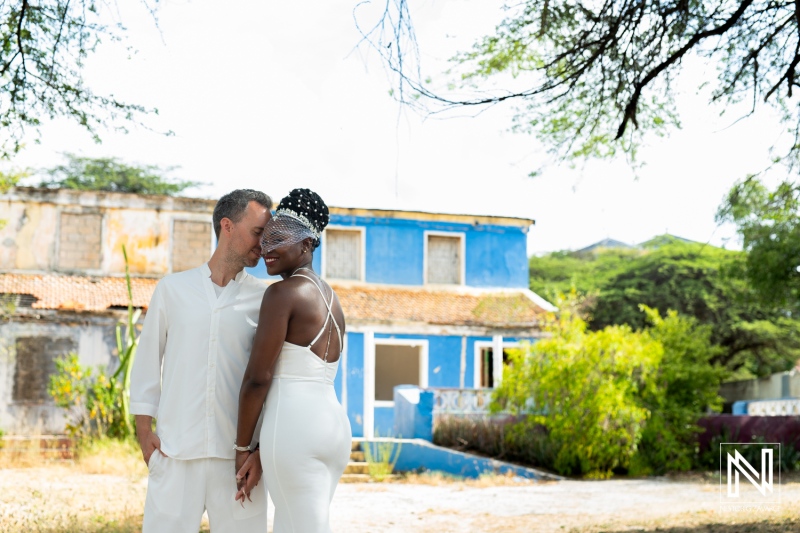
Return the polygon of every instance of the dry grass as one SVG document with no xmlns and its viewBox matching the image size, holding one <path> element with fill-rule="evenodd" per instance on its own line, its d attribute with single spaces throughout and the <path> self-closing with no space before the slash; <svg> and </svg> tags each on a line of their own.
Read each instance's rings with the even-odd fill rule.
<svg viewBox="0 0 800 533">
<path fill-rule="evenodd" d="M 774 511 L 725 513 L 715 509 L 655 515 L 648 509 L 618 512 L 609 507 L 608 514 L 528 514 L 474 513 L 469 508 L 455 509 L 443 503 L 453 499 L 453 488 L 459 495 L 475 489 L 489 489 L 487 493 L 552 484 L 558 489 L 558 482 L 537 482 L 506 475 L 489 475 L 476 479 L 457 478 L 438 473 L 405 474 L 392 482 L 362 484 L 345 491 L 342 505 L 353 510 L 341 531 L 382 531 L 380 527 L 366 529 L 357 506 L 362 497 L 370 497 L 385 518 L 404 525 L 402 531 L 439 533 L 453 531 L 520 533 L 553 532 L 590 533 L 654 532 L 667 533 L 784 533 L 800 531 L 795 487 L 791 497 Z M 11 533 L 33 532 L 52 533 L 129 533 L 140 531 L 146 484 L 146 468 L 134 443 L 100 442 L 81 449 L 75 461 L 56 464 L 32 453 L 10 468 L 0 471 L 0 531 Z M 427 502 L 410 518 L 404 513 L 394 513 L 397 484 L 422 485 L 441 487 L 436 497 Z M 683 481 L 707 484 L 715 491 L 718 487 L 704 474 L 685 474 Z M 365 493 L 387 493 L 379 498 Z M 201 531 L 208 532 L 208 524 L 204 521 Z"/>
</svg>

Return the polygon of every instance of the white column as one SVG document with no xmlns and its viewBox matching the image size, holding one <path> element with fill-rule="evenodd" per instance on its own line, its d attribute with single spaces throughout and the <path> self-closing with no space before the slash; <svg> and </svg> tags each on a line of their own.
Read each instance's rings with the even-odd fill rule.
<svg viewBox="0 0 800 533">
<path fill-rule="evenodd" d="M 364 423 L 364 439 L 370 439 L 374 438 L 374 410 L 375 388 L 375 349 L 374 332 L 369 330 L 364 333 L 364 399 L 363 403 L 364 407 L 363 419 Z"/>
<path fill-rule="evenodd" d="M 465 387 L 466 360 L 466 353 L 467 341 L 466 336 L 462 336 L 461 343 L 460 365 L 459 384 L 459 388 L 464 389 Z"/>
<path fill-rule="evenodd" d="M 492 356 L 493 368 L 493 387 L 498 387 L 502 381 L 503 369 L 503 339 L 502 335 L 494 335 L 492 338 Z"/>
</svg>

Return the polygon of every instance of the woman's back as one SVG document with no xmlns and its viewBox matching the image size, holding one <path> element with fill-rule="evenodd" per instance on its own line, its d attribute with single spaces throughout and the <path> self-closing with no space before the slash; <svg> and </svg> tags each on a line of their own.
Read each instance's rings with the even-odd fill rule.
<svg viewBox="0 0 800 533">
<path fill-rule="evenodd" d="M 345 333 L 345 320 L 341 306 L 333 290 L 312 271 L 307 269 L 302 269 L 280 283 L 287 284 L 288 301 L 286 305 L 291 305 L 292 313 L 287 329 L 286 342 L 299 346 L 308 346 L 317 357 L 329 362 L 339 361 L 343 345 L 343 337 Z"/>
<path fill-rule="evenodd" d="M 333 384 L 339 366 L 344 320 L 338 301 L 328 287 L 310 276 L 306 278 L 296 274 L 285 282 L 297 293 L 292 302 L 292 314 L 284 343 L 274 369 L 273 380 L 265 405 L 264 421 L 261 434 L 263 466 L 269 492 L 276 507 L 273 533 L 329 533 L 329 507 L 337 484 L 349 461 L 352 437 L 349 421 L 345 411 L 337 399 Z"/>
</svg>

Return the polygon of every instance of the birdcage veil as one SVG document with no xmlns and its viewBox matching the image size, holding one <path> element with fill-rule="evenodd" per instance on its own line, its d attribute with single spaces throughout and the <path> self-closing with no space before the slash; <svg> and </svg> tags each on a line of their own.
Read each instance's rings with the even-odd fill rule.
<svg viewBox="0 0 800 533">
<path fill-rule="evenodd" d="M 262 256 L 279 247 L 296 244 L 306 239 L 311 238 L 313 242 L 312 249 L 319 246 L 321 233 L 330 220 L 328 207 L 319 195 L 309 189 L 296 188 L 281 200 L 274 215 L 265 227 L 261 242 L 262 248 Z"/>
<path fill-rule="evenodd" d="M 319 234 L 296 216 L 285 212 L 278 211 L 267 223 L 264 229 L 261 240 L 262 255 L 265 255 L 277 248 L 296 244 L 310 238 L 314 240 L 314 248 L 319 243 Z"/>
</svg>

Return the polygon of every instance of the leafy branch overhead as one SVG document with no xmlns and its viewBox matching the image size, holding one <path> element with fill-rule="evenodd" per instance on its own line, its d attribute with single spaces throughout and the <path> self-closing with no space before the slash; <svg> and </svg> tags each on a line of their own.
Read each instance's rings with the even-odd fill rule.
<svg viewBox="0 0 800 533">
<path fill-rule="evenodd" d="M 569 160 L 612 156 L 622 149 L 632 158 L 645 133 L 663 134 L 671 127 L 679 127 L 674 81 L 690 58 L 700 58 L 716 68 L 707 68 L 702 83 L 711 89 L 711 101 L 726 104 L 746 102 L 751 112 L 763 104 L 779 109 L 795 140 L 786 155 L 792 165 L 800 147 L 800 114 L 794 99 L 800 55 L 800 11 L 795 2 L 703 0 L 602 0 L 598 1 L 526 0 L 505 6 L 506 16 L 493 33 L 478 40 L 471 49 L 458 54 L 451 60 L 461 85 L 434 90 L 423 75 L 407 0 L 388 0 L 380 22 L 370 27 L 358 25 L 365 40 L 378 51 L 393 76 L 394 96 L 404 102 L 433 112 L 460 106 L 486 106 L 510 100 L 518 105 L 513 128 L 538 136 L 557 157 Z"/>
<path fill-rule="evenodd" d="M 7 158 L 21 149 L 29 129 L 38 132 L 43 119 L 67 118 L 83 127 L 99 142 L 99 130 L 109 127 L 125 131 L 124 123 L 134 121 L 151 111 L 142 106 L 125 102 L 112 95 L 97 94 L 87 85 L 84 75 L 85 62 L 101 42 L 120 41 L 124 28 L 119 24 L 106 24 L 115 8 L 111 5 L 93 0 L 43 0 L 36 2 L 22 1 L 0 2 L 0 132 L 0 157 Z M 144 6 L 152 12 L 144 1 Z"/>
</svg>

